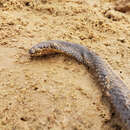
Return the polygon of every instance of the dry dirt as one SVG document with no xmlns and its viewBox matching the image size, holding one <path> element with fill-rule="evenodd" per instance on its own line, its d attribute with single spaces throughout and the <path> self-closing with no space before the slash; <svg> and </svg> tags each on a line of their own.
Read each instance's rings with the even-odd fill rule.
<svg viewBox="0 0 130 130">
<path fill-rule="evenodd" d="M 40 58 L 31 60 L 28 53 L 28 49 L 39 42 L 49 40 L 63 40 L 83 44 L 98 54 L 110 64 L 115 72 L 121 77 L 130 89 L 130 16 L 129 9 L 121 11 L 122 7 L 118 7 L 117 1 L 111 0 L 94 0 L 96 1 L 88 0 L 1 0 L 0 3 L 0 130 L 123 130 L 123 127 L 109 104 L 101 92 L 100 87 L 95 79 L 87 70 L 83 65 L 79 64 L 74 60 L 70 58 L 61 56 L 56 56 L 48 58 Z"/>
</svg>

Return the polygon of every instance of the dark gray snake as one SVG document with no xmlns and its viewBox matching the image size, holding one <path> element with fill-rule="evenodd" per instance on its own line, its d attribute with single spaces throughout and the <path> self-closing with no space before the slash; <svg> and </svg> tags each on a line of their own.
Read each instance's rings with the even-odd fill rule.
<svg viewBox="0 0 130 130">
<path fill-rule="evenodd" d="M 79 62 L 82 63 L 90 69 L 99 82 L 100 85 L 103 91 L 103 92 L 113 106 L 116 113 L 122 121 L 126 129 L 130 130 L 130 91 L 126 85 L 123 82 L 112 70 L 110 66 L 97 55 L 92 51 L 91 51 L 87 48 L 81 45 L 67 42 L 55 40 L 50 40 L 52 41 L 43 42 L 36 45 L 32 47 L 29 51 L 30 55 L 33 56 L 37 56 L 46 55 L 54 53 L 61 53 L 74 58 Z"/>
</svg>

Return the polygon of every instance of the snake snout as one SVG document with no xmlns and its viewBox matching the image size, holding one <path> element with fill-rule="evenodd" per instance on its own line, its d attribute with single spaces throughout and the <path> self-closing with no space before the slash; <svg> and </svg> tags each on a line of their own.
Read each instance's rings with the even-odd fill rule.
<svg viewBox="0 0 130 130">
<path fill-rule="evenodd" d="M 31 54 L 31 55 L 35 53 L 35 49 L 31 48 L 30 50 L 29 48 L 29 54 Z"/>
</svg>

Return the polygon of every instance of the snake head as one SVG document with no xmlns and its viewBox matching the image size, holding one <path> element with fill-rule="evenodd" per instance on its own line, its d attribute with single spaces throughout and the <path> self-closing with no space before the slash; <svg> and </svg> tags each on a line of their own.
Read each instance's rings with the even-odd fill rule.
<svg viewBox="0 0 130 130">
<path fill-rule="evenodd" d="M 29 54 L 31 55 L 35 54 L 35 49 L 31 48 L 30 50 L 29 48 Z"/>
<path fill-rule="evenodd" d="M 41 56 L 51 54 L 53 54 L 59 51 L 56 49 L 55 48 L 56 44 L 55 46 L 54 43 L 47 42 L 43 42 L 41 43 L 40 43 L 34 46 L 29 50 L 29 54 L 32 56 Z"/>
<path fill-rule="evenodd" d="M 39 56 L 47 54 L 47 49 L 45 48 L 37 48 L 33 47 L 29 50 L 29 54 L 32 56 Z"/>
<path fill-rule="evenodd" d="M 46 54 L 48 49 L 49 44 L 46 42 L 41 42 L 43 43 L 39 43 L 34 46 L 30 49 L 29 50 L 29 54 L 32 56 L 40 56 Z"/>
</svg>

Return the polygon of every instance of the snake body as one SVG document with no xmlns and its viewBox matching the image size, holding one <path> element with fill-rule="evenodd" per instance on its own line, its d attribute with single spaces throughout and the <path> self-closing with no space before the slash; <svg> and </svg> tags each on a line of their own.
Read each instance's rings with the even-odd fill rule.
<svg viewBox="0 0 130 130">
<path fill-rule="evenodd" d="M 82 63 L 90 69 L 95 77 L 96 77 L 100 85 L 103 92 L 110 102 L 114 109 L 117 115 L 119 115 L 119 117 L 126 128 L 128 130 L 130 130 L 130 91 L 128 88 L 118 76 L 114 73 L 109 64 L 106 63 L 102 58 L 92 51 L 91 51 L 86 47 L 78 44 L 67 42 L 56 40 L 49 40 L 51 41 L 43 42 L 42 42 L 32 47 L 29 51 L 30 55 L 33 56 L 37 56 L 46 55 L 54 53 L 62 53 L 68 56 L 70 56 L 74 58 L 79 62 Z"/>
</svg>

